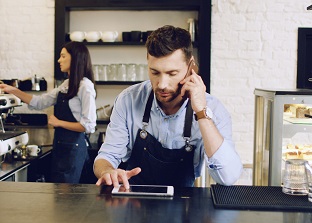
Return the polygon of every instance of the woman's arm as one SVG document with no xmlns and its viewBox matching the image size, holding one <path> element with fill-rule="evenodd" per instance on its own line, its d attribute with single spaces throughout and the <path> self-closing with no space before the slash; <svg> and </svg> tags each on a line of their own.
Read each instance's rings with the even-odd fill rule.
<svg viewBox="0 0 312 223">
<path fill-rule="evenodd" d="M 51 115 L 49 118 L 48 123 L 53 126 L 56 127 L 61 127 L 68 130 L 79 132 L 85 132 L 85 128 L 78 122 L 70 122 L 57 119 L 54 115 Z"/>
<path fill-rule="evenodd" d="M 28 94 L 22 91 L 15 87 L 8 85 L 4 84 L 0 84 L 0 89 L 1 89 L 5 92 L 11 94 L 12 94 L 19 98 L 24 102 L 28 104 L 29 104 L 33 96 L 30 94 Z"/>
</svg>

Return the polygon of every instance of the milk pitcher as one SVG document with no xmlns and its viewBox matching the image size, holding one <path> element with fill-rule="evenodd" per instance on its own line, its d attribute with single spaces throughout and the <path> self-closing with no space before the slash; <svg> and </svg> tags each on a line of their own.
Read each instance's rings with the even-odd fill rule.
<svg viewBox="0 0 312 223">
<path fill-rule="evenodd" d="M 195 25 L 195 20 L 193 18 L 189 18 L 187 21 L 188 25 L 188 30 L 191 36 L 191 41 L 194 42 L 195 40 L 195 34 L 196 30 Z"/>
<path fill-rule="evenodd" d="M 283 186 L 282 191 L 287 194 L 294 195 L 307 195 L 308 193 L 308 198 L 311 203 L 312 201 L 312 169 L 307 160 L 299 159 L 290 159 L 285 161 L 285 167 L 283 179 Z"/>
</svg>

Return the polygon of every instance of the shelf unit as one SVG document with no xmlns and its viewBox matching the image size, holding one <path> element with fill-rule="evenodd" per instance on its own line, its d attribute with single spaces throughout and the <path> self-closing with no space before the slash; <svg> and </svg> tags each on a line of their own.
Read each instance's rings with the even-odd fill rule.
<svg viewBox="0 0 312 223">
<path fill-rule="evenodd" d="M 142 81 L 96 81 L 96 84 L 101 85 L 130 85 L 139 83 Z"/>
<path fill-rule="evenodd" d="M 88 46 L 144 46 L 145 44 L 145 42 L 120 42 L 122 41 L 116 42 L 102 42 L 101 40 L 97 42 L 91 42 L 83 41 L 84 44 Z M 198 46 L 198 42 L 194 42 L 192 43 L 194 48 L 197 48 Z"/>
<path fill-rule="evenodd" d="M 59 66 L 57 62 L 59 55 L 59 53 L 66 40 L 66 36 L 69 31 L 69 12 L 75 10 L 79 11 L 88 10 L 148 10 L 152 11 L 167 10 L 167 11 L 174 10 L 184 11 L 193 10 L 198 12 L 198 41 L 194 43 L 194 46 L 198 48 L 198 59 L 200 74 L 205 74 L 201 76 L 206 86 L 207 92 L 210 92 L 210 56 L 211 28 L 211 0 L 178 0 L 180 1 L 172 0 L 161 1 L 157 0 L 99 0 L 57 0 L 55 3 L 55 65 L 54 63 L 55 80 L 60 80 L 64 79 L 64 74 L 59 70 Z M 121 42 L 108 43 L 100 42 L 94 43 L 86 43 L 87 45 L 94 46 L 143 46 L 145 43 Z M 109 82 L 105 84 L 115 84 Z"/>
</svg>

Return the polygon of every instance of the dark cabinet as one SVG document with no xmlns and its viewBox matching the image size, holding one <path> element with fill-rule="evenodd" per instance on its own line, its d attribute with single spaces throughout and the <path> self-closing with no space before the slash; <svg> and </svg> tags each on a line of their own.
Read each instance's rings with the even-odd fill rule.
<svg viewBox="0 0 312 223">
<path fill-rule="evenodd" d="M 55 80 L 58 81 L 65 79 L 64 74 L 60 71 L 58 62 L 57 61 L 59 57 L 59 53 L 66 40 L 66 36 L 71 28 L 69 27 L 70 21 L 69 12 L 76 10 L 80 11 L 87 10 L 149 10 L 153 11 L 166 10 L 171 11 L 169 10 L 184 11 L 193 10 L 198 12 L 198 18 L 197 41 L 193 44 L 198 50 L 198 55 L 199 71 L 207 88 L 207 92 L 210 92 L 210 53 L 211 31 L 211 0 L 178 0 L 180 1 L 172 0 L 94 0 L 59 0 L 55 2 L 55 63 L 54 68 L 55 76 Z M 134 43 L 103 43 L 89 43 L 88 44 L 97 46 L 114 45 L 118 46 L 123 45 L 130 45 Z M 115 84 L 113 83 L 104 83 L 97 83 L 100 84 Z M 143 45 L 141 42 L 139 45 Z"/>
<path fill-rule="evenodd" d="M 27 182 L 50 182 L 51 180 L 51 164 L 52 156 L 51 151 L 41 157 L 37 159 L 32 160 L 27 170 Z"/>
<path fill-rule="evenodd" d="M 301 88 L 312 89 L 312 62 L 311 64 L 312 56 L 312 28 L 299 28 L 298 31 L 298 56 L 297 61 L 298 59 L 297 70 L 297 88 Z"/>
</svg>

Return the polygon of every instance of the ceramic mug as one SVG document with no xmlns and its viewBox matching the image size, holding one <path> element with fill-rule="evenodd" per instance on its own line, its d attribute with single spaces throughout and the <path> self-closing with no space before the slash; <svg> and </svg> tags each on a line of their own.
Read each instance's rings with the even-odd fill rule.
<svg viewBox="0 0 312 223">
<path fill-rule="evenodd" d="M 102 31 L 102 36 L 101 38 L 103 42 L 115 42 L 117 40 L 118 36 L 118 32 L 116 31 L 104 31 L 103 33 Z"/>
<path fill-rule="evenodd" d="M 87 42 L 97 42 L 101 39 L 102 35 L 102 32 L 98 31 L 89 31 L 91 32 L 87 32 L 86 35 L 85 40 L 86 38 Z"/>
<path fill-rule="evenodd" d="M 131 41 L 131 32 L 122 32 L 122 40 L 123 42 L 127 42 Z"/>
<path fill-rule="evenodd" d="M 131 31 L 131 41 L 136 42 L 140 42 L 141 40 L 141 31 Z"/>
<path fill-rule="evenodd" d="M 81 42 L 85 39 L 86 33 L 81 31 L 74 31 L 72 32 L 71 32 L 69 36 L 71 41 L 74 41 Z"/>
<path fill-rule="evenodd" d="M 32 156 L 38 156 L 38 153 L 42 150 L 36 145 L 27 145 L 26 148 L 28 152 L 29 155 Z"/>
</svg>

